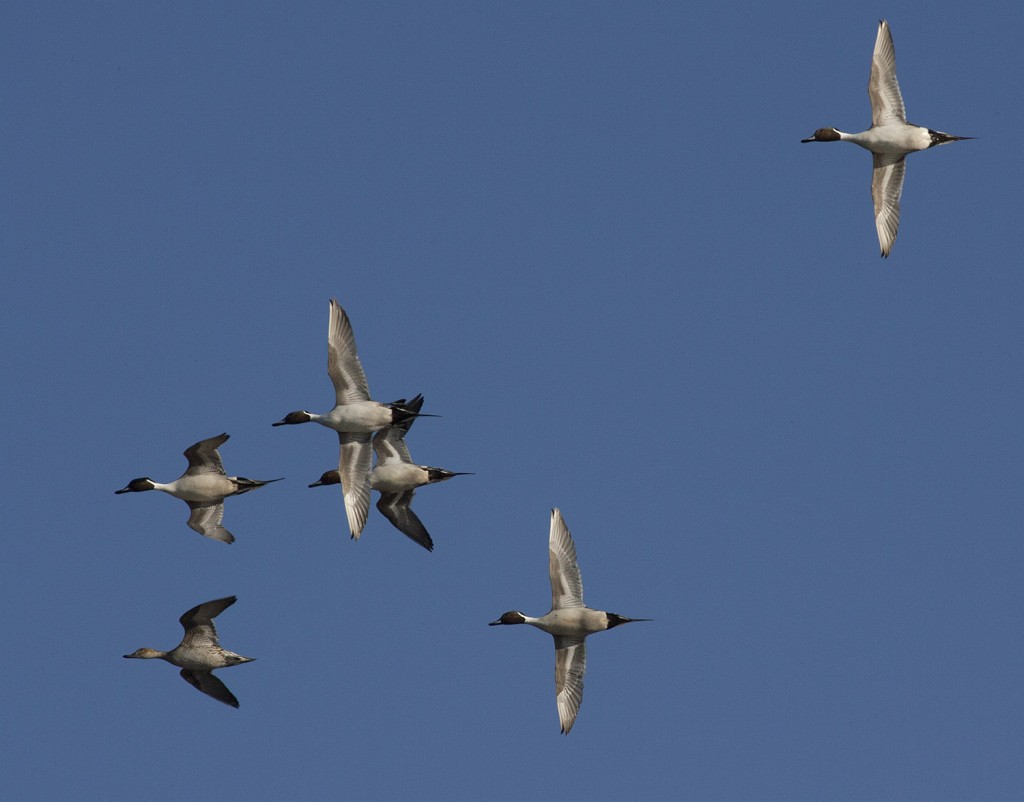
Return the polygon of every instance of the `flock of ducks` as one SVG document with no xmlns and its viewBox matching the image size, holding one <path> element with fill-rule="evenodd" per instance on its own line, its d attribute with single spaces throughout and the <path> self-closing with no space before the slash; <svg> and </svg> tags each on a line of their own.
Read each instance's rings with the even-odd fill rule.
<svg viewBox="0 0 1024 802">
<path fill-rule="evenodd" d="M 339 433 L 339 465 L 308 487 L 341 484 L 351 537 L 357 541 L 367 521 L 371 489 L 381 493 L 376 507 L 397 529 L 427 550 L 433 550 L 433 540 L 410 506 L 416 489 L 466 474 L 412 462 L 405 439 L 415 419 L 422 416 L 423 395 L 386 403 L 371 400 L 349 318 L 336 299 L 331 299 L 328 335 L 328 371 L 335 388 L 335 407 L 322 415 L 303 410 L 291 412 L 273 426 L 316 422 Z M 535 619 L 515 610 L 506 613 L 491 625 L 528 623 L 554 636 L 556 699 L 562 733 L 570 732 L 581 704 L 586 658 L 584 640 L 588 635 L 633 621 L 643 621 L 585 607 L 580 573 L 574 543 L 558 509 L 552 511 L 549 539 L 549 568 L 553 606 L 545 616 Z M 225 499 L 281 480 L 258 480 L 226 475 L 218 448 L 230 438 L 226 433 L 197 442 L 184 451 L 189 466 L 183 475 L 171 483 L 159 483 L 147 477 L 136 478 L 115 494 L 159 490 L 187 502 L 191 511 L 187 525 L 202 535 L 229 544 L 236 539 L 222 524 Z M 198 604 L 179 618 L 185 632 L 181 643 L 169 652 L 143 647 L 124 658 L 164 660 L 180 668 L 180 676 L 200 691 L 237 709 L 239 702 L 213 671 L 254 660 L 222 648 L 213 619 L 237 600 L 233 596 Z M 371 468 L 371 455 L 376 454 L 376 465 Z"/>
<path fill-rule="evenodd" d="M 467 474 L 413 463 L 405 439 L 417 417 L 422 417 L 423 396 L 383 403 L 371 399 L 349 318 L 337 300 L 331 298 L 328 334 L 328 372 L 335 389 L 335 406 L 323 415 L 303 410 L 291 412 L 273 426 L 314 422 L 337 432 L 339 441 L 339 467 L 325 472 L 310 488 L 340 483 L 351 537 L 358 540 L 367 522 L 371 490 L 381 493 L 376 508 L 402 533 L 430 552 L 434 545 L 426 528 L 410 507 L 417 488 Z M 881 254 L 887 258 L 896 239 L 906 156 L 913 152 L 965 139 L 908 123 L 895 71 L 895 54 L 888 22 L 879 22 L 868 89 L 872 107 L 872 127 L 854 135 L 830 127 L 818 129 L 806 142 L 850 141 L 870 151 L 873 157 L 872 195 Z M 586 659 L 585 639 L 592 634 L 636 621 L 646 621 L 585 607 L 575 544 L 558 508 L 552 510 L 549 535 L 549 572 L 552 596 L 550 611 L 537 619 L 513 609 L 489 625 L 529 624 L 553 636 L 555 649 L 555 690 L 561 732 L 571 731 L 581 705 Z M 281 479 L 258 480 L 226 475 L 218 449 L 230 438 L 226 433 L 197 442 L 184 451 L 189 466 L 181 478 L 166 484 L 144 477 L 133 480 L 116 494 L 158 490 L 185 501 L 191 510 L 187 526 L 209 538 L 231 544 L 236 538 L 223 526 L 224 500 Z M 162 659 L 180 668 L 180 675 L 201 692 L 237 709 L 239 702 L 213 671 L 253 660 L 222 648 L 213 620 L 237 600 L 232 596 L 199 604 L 180 617 L 185 634 L 180 644 L 168 652 L 143 647 L 124 658 Z"/>
</svg>

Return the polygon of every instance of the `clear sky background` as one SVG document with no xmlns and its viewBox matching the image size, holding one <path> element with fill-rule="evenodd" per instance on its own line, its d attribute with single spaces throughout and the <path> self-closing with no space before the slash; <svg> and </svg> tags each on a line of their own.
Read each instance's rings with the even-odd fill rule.
<svg viewBox="0 0 1024 802">
<path fill-rule="evenodd" d="M 0 30 L 3 108 L 2 255 L 5 268 L 2 358 L 6 521 L 0 585 L 4 623 L 1 788 L 8 798 L 358 798 L 1019 799 L 1024 785 L 1024 614 L 1022 157 L 1022 5 L 1012 2 L 722 4 L 34 2 L 7 6 Z M 437 544 L 430 554 L 372 512 L 361 542 L 349 540 L 339 489 L 306 487 L 337 460 L 336 435 L 318 426 L 270 427 L 291 409 L 329 410 L 334 396 L 325 370 L 328 299 L 335 295 L 349 313 L 374 398 L 426 395 L 426 412 L 407 440 L 414 460 L 474 474 L 419 491 L 415 506 Z M 910 121 L 977 139 L 909 156 L 900 233 L 889 260 L 880 259 L 870 203 L 870 155 L 852 145 L 799 144 L 821 125 L 859 132 L 871 123 L 866 87 L 878 18 L 891 22 Z M 570 737 L 558 734 L 551 637 L 532 628 L 488 628 L 504 610 L 548 611 L 547 540 L 550 507 L 560 506 L 577 542 L 588 605 L 655 621 L 592 636 L 582 710 Z M 286 480 L 227 502 L 226 523 L 239 539 L 229 547 L 188 530 L 186 504 L 157 493 L 114 496 L 133 477 L 178 478 L 188 444 L 225 431 L 228 473 Z M 122 660 L 138 646 L 174 647 L 185 609 L 232 593 L 240 600 L 217 620 L 225 646 L 259 660 L 219 673 L 242 703 L 237 712 L 194 691 L 166 663 Z"/>
</svg>

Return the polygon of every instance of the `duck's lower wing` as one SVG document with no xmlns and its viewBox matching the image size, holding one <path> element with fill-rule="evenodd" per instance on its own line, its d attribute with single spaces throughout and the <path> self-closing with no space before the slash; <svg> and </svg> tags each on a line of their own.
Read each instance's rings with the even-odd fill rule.
<svg viewBox="0 0 1024 802">
<path fill-rule="evenodd" d="M 429 551 L 433 549 L 432 539 L 419 518 L 411 509 L 410 505 L 414 494 L 414 489 L 398 493 L 382 493 L 377 503 L 377 508 L 392 524 L 396 528 L 408 537 Z"/>
<path fill-rule="evenodd" d="M 216 677 L 209 671 L 199 671 L 187 669 L 180 670 L 180 676 L 199 691 L 217 700 L 235 708 L 239 708 L 239 702 L 221 680 Z"/>
<path fill-rule="evenodd" d="M 232 543 L 235 539 L 231 532 L 221 525 L 224 511 L 223 502 L 218 502 L 210 504 L 202 504 L 188 501 L 191 513 L 187 523 L 190 528 L 206 537 L 226 543 Z"/>
<path fill-rule="evenodd" d="M 582 701 L 583 689 L 583 680 L 586 668 L 586 659 L 585 640 L 559 636 L 555 636 L 556 661 L 555 666 L 556 699 L 562 734 L 568 734 L 574 723 Z"/>
<path fill-rule="evenodd" d="M 873 159 L 872 194 L 877 232 L 882 256 L 888 257 L 898 232 L 900 214 L 900 203 L 905 171 L 905 156 L 896 156 L 874 153 Z"/>
<path fill-rule="evenodd" d="M 371 434 L 353 433 L 339 433 L 340 452 L 339 459 L 339 473 L 343 490 L 347 517 L 352 538 L 358 540 L 367 520 L 370 501 L 370 486 L 369 477 L 372 461 Z"/>
</svg>

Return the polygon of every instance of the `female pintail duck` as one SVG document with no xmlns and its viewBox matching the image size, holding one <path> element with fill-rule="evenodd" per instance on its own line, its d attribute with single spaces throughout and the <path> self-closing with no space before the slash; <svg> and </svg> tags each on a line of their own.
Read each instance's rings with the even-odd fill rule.
<svg viewBox="0 0 1024 802">
<path fill-rule="evenodd" d="M 586 665 L 585 638 L 589 635 L 627 623 L 652 619 L 628 618 L 612 613 L 592 609 L 584 606 L 582 581 L 573 540 L 558 508 L 552 510 L 549 539 L 549 570 L 552 593 L 552 608 L 544 617 L 534 618 L 517 611 L 506 612 L 497 621 L 489 622 L 491 626 L 500 625 L 529 624 L 553 635 L 556 652 L 555 677 L 557 706 L 562 732 L 568 734 L 574 724 L 582 699 L 583 681 Z"/>
<path fill-rule="evenodd" d="M 322 415 L 303 410 L 292 412 L 273 426 L 315 422 L 338 432 L 340 447 L 338 471 L 341 477 L 347 516 L 352 538 L 357 540 L 365 524 L 369 508 L 370 490 L 368 478 L 372 460 L 371 435 L 378 430 L 400 423 L 415 415 L 404 406 L 404 399 L 388 404 L 370 400 L 367 380 L 358 356 L 353 331 L 348 317 L 336 299 L 331 299 L 328 336 L 328 373 L 335 388 L 336 404 L 332 410 Z"/>
<path fill-rule="evenodd" d="M 872 193 L 877 233 L 883 258 L 888 256 L 895 240 L 899 224 L 900 202 L 905 170 L 905 158 L 909 153 L 956 141 L 975 138 L 951 135 L 907 122 L 905 108 L 896 75 L 894 47 L 888 23 L 883 19 L 879 24 L 873 55 L 868 89 L 872 110 L 872 127 L 861 133 L 846 133 L 830 127 L 816 130 L 811 138 L 800 140 L 806 142 L 850 141 L 870 151 L 873 156 Z"/>
<path fill-rule="evenodd" d="M 197 605 L 182 615 L 179 620 L 185 631 L 181 644 L 168 652 L 143 647 L 122 657 L 145 659 L 159 658 L 181 668 L 180 676 L 203 693 L 235 708 L 239 707 L 238 701 L 221 680 L 212 674 L 212 670 L 228 667 L 256 660 L 221 648 L 213 619 L 237 601 L 235 595 Z"/>
<path fill-rule="evenodd" d="M 435 467 L 413 464 L 404 438 L 415 419 L 411 417 L 400 424 L 380 430 L 373 438 L 373 447 L 378 462 L 370 474 L 370 488 L 381 492 L 376 507 L 398 530 L 431 552 L 433 548 L 433 541 L 419 518 L 410 507 L 416 488 L 429 484 L 438 483 L 459 475 L 471 475 L 465 472 L 454 472 Z M 330 470 L 323 473 L 319 480 L 308 486 L 314 487 L 340 483 L 341 479 L 337 470 Z M 404 407 L 417 414 L 423 403 L 423 396 L 417 396 Z"/>
<path fill-rule="evenodd" d="M 158 490 L 186 501 L 192 512 L 186 524 L 195 531 L 209 538 L 231 544 L 236 538 L 222 525 L 223 511 L 223 498 L 242 494 L 281 479 L 263 480 L 254 480 L 243 477 L 227 476 L 217 448 L 229 439 L 229 435 L 225 433 L 197 442 L 184 451 L 189 466 L 185 473 L 175 481 L 167 484 L 156 482 L 147 477 L 133 479 L 126 487 L 114 492 L 118 494 Z"/>
</svg>

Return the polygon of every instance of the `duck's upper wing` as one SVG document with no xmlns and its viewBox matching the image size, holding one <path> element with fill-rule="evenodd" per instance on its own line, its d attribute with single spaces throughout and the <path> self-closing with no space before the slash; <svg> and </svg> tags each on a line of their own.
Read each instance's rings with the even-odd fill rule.
<svg viewBox="0 0 1024 802">
<path fill-rule="evenodd" d="M 583 586 L 573 539 L 563 520 L 559 508 L 552 509 L 549 539 L 549 572 L 552 591 L 552 610 L 584 606 L 583 597 Z"/>
<path fill-rule="evenodd" d="M 890 30 L 887 21 L 881 20 L 879 26 L 873 54 L 868 89 L 872 110 L 872 126 L 901 123 L 906 123 L 906 113 L 896 74 L 895 53 Z"/>
<path fill-rule="evenodd" d="M 411 463 L 412 461 L 407 447 L 404 441 L 405 434 L 408 427 L 391 426 L 377 432 L 373 437 L 373 449 L 376 454 L 378 467 L 395 462 Z"/>
<path fill-rule="evenodd" d="M 900 214 L 900 202 L 905 172 L 905 155 L 901 156 L 873 153 L 872 194 L 877 232 L 882 256 L 887 258 L 894 243 L 898 230 Z"/>
<path fill-rule="evenodd" d="M 212 647 L 219 650 L 219 640 L 213 619 L 237 601 L 236 595 L 223 598 L 206 602 L 190 609 L 180 617 L 179 621 L 185 631 L 182 645 L 192 647 Z"/>
<path fill-rule="evenodd" d="M 433 551 L 433 542 L 424 525 L 410 507 L 415 491 L 411 489 L 402 492 L 388 493 L 382 492 L 377 504 L 377 508 L 392 524 L 396 528 L 408 537 L 429 551 Z"/>
<path fill-rule="evenodd" d="M 336 404 L 344 404 L 370 400 L 367 381 L 359 358 L 352 328 L 347 315 L 336 299 L 331 299 L 328 338 L 328 372 L 336 390 Z"/>
<path fill-rule="evenodd" d="M 586 668 L 586 649 L 584 640 L 561 636 L 554 636 L 556 653 L 555 670 L 556 700 L 562 733 L 568 734 L 574 723 L 582 701 L 584 676 Z"/>
<path fill-rule="evenodd" d="M 365 525 L 368 514 L 370 499 L 370 482 L 369 477 L 372 461 L 371 435 L 367 433 L 349 433 L 339 432 L 340 451 L 339 456 L 339 470 L 345 503 L 347 517 L 352 539 L 358 539 Z"/>
<path fill-rule="evenodd" d="M 229 439 L 227 432 L 218 436 L 211 437 L 193 444 L 183 452 L 188 462 L 189 466 L 184 475 L 193 475 L 211 473 L 226 475 L 221 459 L 217 448 Z"/>
<path fill-rule="evenodd" d="M 180 676 L 201 692 L 215 699 L 235 708 L 239 708 L 239 702 L 222 681 L 209 671 L 202 671 L 186 669 L 181 669 Z"/>
<path fill-rule="evenodd" d="M 206 537 L 226 543 L 232 543 L 235 539 L 232 533 L 222 525 L 224 510 L 223 500 L 211 503 L 187 502 L 191 510 L 190 516 L 187 523 L 190 528 Z"/>
</svg>

